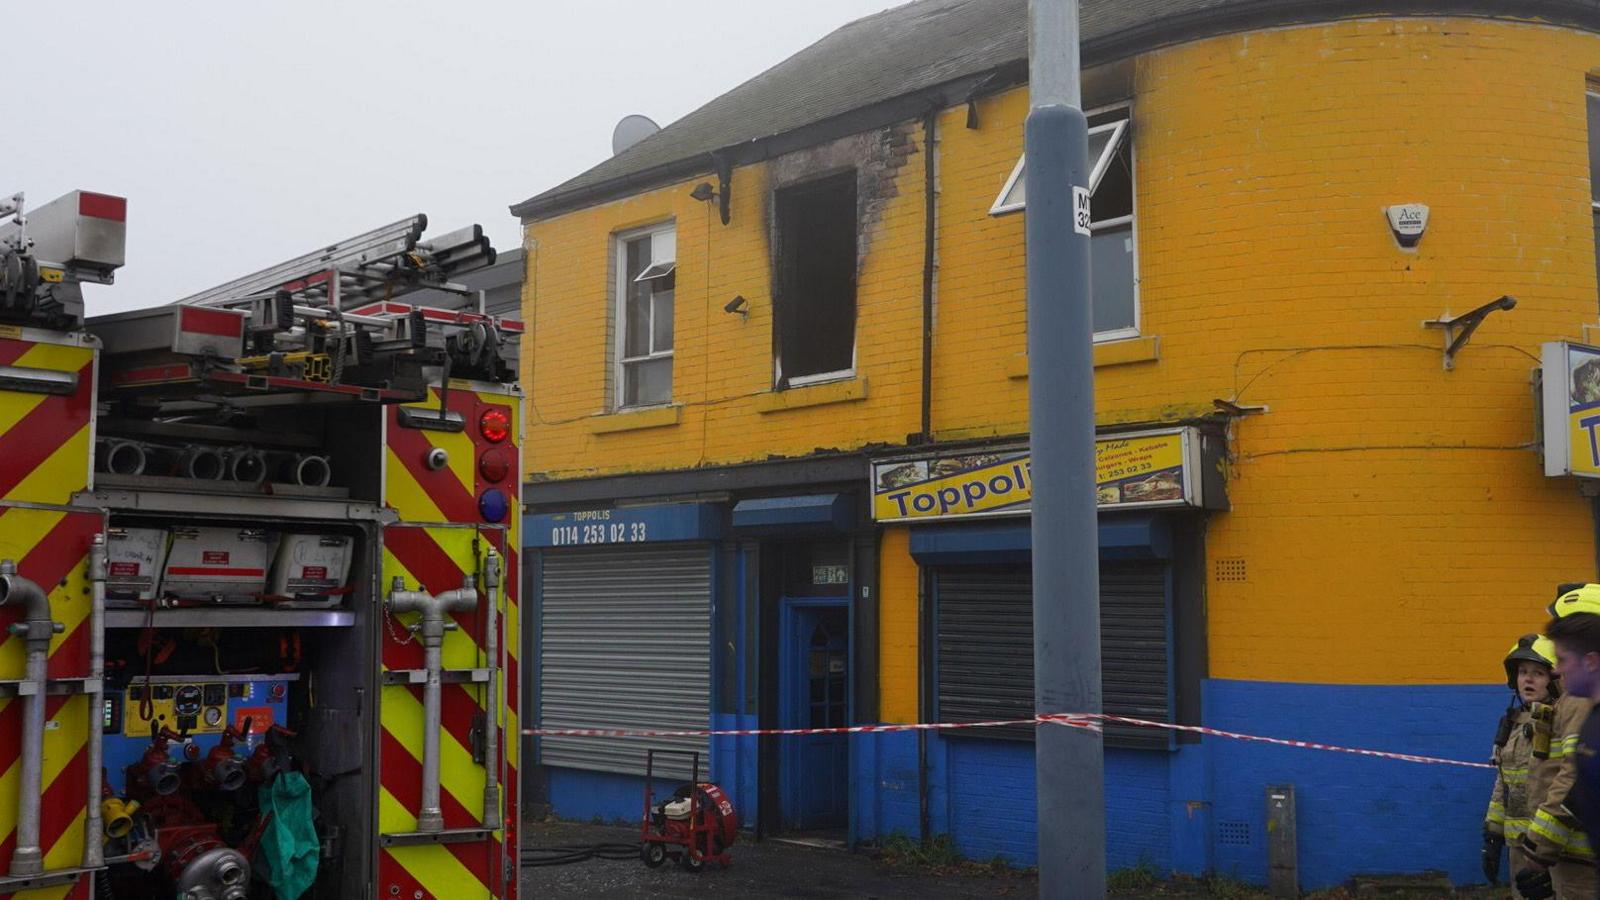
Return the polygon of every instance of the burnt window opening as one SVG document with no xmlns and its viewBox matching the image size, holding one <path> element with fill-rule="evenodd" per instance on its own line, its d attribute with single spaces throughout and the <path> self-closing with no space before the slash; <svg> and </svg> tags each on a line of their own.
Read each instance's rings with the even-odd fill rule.
<svg viewBox="0 0 1600 900">
<path fill-rule="evenodd" d="M 777 292 L 775 298 L 774 347 L 778 389 L 852 376 L 854 368 L 856 313 L 857 218 L 856 175 L 853 171 L 777 190 L 775 198 Z"/>
</svg>

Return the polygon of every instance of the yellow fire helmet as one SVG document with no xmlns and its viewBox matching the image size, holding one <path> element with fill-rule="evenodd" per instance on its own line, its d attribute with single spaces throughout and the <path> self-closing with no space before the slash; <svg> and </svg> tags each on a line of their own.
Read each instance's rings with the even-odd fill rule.
<svg viewBox="0 0 1600 900">
<path fill-rule="evenodd" d="M 1592 583 L 1573 583 L 1561 585 L 1558 589 L 1557 599 L 1547 607 L 1548 614 L 1554 618 L 1561 618 L 1574 613 L 1586 613 L 1600 615 L 1600 584 Z"/>
<path fill-rule="evenodd" d="M 1504 658 L 1504 666 L 1507 678 L 1507 687 L 1516 690 L 1516 671 L 1518 663 L 1524 661 L 1534 662 L 1545 666 L 1553 670 L 1556 664 L 1554 644 L 1551 640 L 1539 634 L 1527 634 L 1520 637 L 1517 642 L 1508 652 Z"/>
</svg>

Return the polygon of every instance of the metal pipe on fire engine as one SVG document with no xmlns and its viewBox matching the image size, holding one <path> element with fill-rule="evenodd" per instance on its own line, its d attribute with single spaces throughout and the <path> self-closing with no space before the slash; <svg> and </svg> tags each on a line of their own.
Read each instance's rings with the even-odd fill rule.
<svg viewBox="0 0 1600 900">
<path fill-rule="evenodd" d="M 35 582 L 18 574 L 14 560 L 0 560 L 0 607 L 21 606 L 24 618 L 8 627 L 10 634 L 24 637 L 26 652 L 25 679 L 17 688 L 24 702 L 17 820 L 14 834 L 16 842 L 10 866 L 11 876 L 30 876 L 42 872 L 42 853 L 40 843 L 40 810 L 42 799 L 42 759 L 49 645 L 52 635 L 63 630 L 62 624 L 52 620 L 48 594 Z"/>
<path fill-rule="evenodd" d="M 330 458 L 325 455 L 286 453 L 274 453 L 268 455 L 273 480 L 280 482 L 310 487 L 327 487 L 331 481 L 332 471 Z"/>
<path fill-rule="evenodd" d="M 102 439 L 97 446 L 97 466 L 100 470 L 111 474 L 126 475 L 139 475 L 143 473 L 147 463 L 147 454 L 144 446 L 137 442 L 115 439 Z"/>
<path fill-rule="evenodd" d="M 90 666 L 87 696 L 88 703 L 87 778 L 87 805 L 83 859 L 83 868 L 98 868 L 104 865 L 104 848 L 101 795 L 104 780 L 102 750 L 104 703 L 103 683 L 104 671 L 104 618 L 107 572 L 107 548 L 104 534 L 95 534 L 92 540 L 90 551 L 90 577 L 92 585 L 90 620 Z"/>
<path fill-rule="evenodd" d="M 394 577 L 388 604 L 392 613 L 419 612 L 422 618 L 409 629 L 421 636 L 425 655 L 423 772 L 417 830 L 424 833 L 444 830 L 440 797 L 440 748 L 442 647 L 445 632 L 457 627 L 448 617 L 448 613 L 469 611 L 479 602 L 475 576 L 466 575 L 461 588 L 432 595 L 424 591 L 406 591 L 403 577 Z"/>
<path fill-rule="evenodd" d="M 502 558 L 491 546 L 488 551 L 484 569 L 484 589 L 487 612 L 485 616 L 485 650 L 489 668 L 486 696 L 484 743 L 485 779 L 483 827 L 492 830 L 502 828 L 498 774 L 499 733 L 497 717 L 499 712 L 498 685 L 500 674 L 498 608 L 502 578 Z"/>
<path fill-rule="evenodd" d="M 226 457 L 229 477 L 235 481 L 248 484 L 258 484 L 265 480 L 267 473 L 267 465 L 265 457 L 261 452 L 249 447 L 242 446 L 229 449 Z"/>
</svg>

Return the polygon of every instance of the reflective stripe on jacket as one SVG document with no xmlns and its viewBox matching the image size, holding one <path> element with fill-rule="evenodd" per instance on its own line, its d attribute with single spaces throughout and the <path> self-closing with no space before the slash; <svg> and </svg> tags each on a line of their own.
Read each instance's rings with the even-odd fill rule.
<svg viewBox="0 0 1600 900">
<path fill-rule="evenodd" d="M 1517 711 L 1505 745 L 1495 749 L 1493 760 L 1497 768 L 1489 805 L 1484 822 L 1484 831 L 1503 835 L 1509 840 L 1517 840 L 1528 830 L 1529 814 L 1527 784 L 1532 745 L 1532 727 L 1528 710 Z"/>
<path fill-rule="evenodd" d="M 1523 851 L 1540 862 L 1551 864 L 1563 857 L 1590 861 L 1594 861 L 1594 853 L 1574 814 L 1564 805 L 1575 783 L 1578 735 L 1593 705 L 1590 700 L 1572 695 L 1564 695 L 1555 703 L 1549 754 L 1547 759 L 1530 759 L 1526 785 L 1529 816 L 1523 839 Z"/>
</svg>

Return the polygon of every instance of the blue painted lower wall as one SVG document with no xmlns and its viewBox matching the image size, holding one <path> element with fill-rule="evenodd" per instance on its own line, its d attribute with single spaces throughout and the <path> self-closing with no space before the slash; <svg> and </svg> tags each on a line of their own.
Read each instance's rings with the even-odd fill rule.
<svg viewBox="0 0 1600 900">
<path fill-rule="evenodd" d="M 1209 737 L 1168 750 L 1106 750 L 1107 867 L 1115 869 L 1147 863 L 1160 871 L 1200 874 L 1211 870 L 1261 884 L 1266 880 L 1265 802 L 1267 785 L 1293 784 L 1296 792 L 1300 878 L 1306 891 L 1334 886 L 1357 874 L 1444 870 L 1456 883 L 1476 883 L 1482 817 L 1493 778 L 1492 771 L 1400 762 Z M 858 841 L 921 833 L 921 792 L 925 780 L 930 833 L 950 835 L 959 853 L 978 860 L 999 857 L 1023 867 L 1036 864 L 1033 745 L 1025 742 L 928 733 L 926 778 L 919 773 L 916 733 L 886 733 L 852 736 L 851 837 Z M 1202 698 L 1205 724 L 1223 730 L 1472 761 L 1484 761 L 1508 693 L 1501 686 L 1344 686 L 1211 679 L 1204 683 Z M 549 777 L 551 807 L 560 818 L 637 821 L 643 778 L 554 768 Z M 713 777 L 731 792 L 746 824 L 754 821 L 757 786 L 754 738 L 717 738 L 713 744 Z M 717 716 L 718 728 L 752 727 L 749 717 Z"/>
<path fill-rule="evenodd" d="M 1106 750 L 1106 805 L 1109 869 L 1149 864 L 1161 871 L 1201 874 L 1212 870 L 1262 884 L 1266 877 L 1265 807 L 1267 785 L 1294 784 L 1297 798 L 1298 856 L 1302 889 L 1313 890 L 1337 885 L 1355 874 L 1445 870 L 1458 884 L 1480 880 L 1477 857 L 1482 818 L 1492 780 L 1491 771 L 1401 762 L 1213 738 L 1167 751 L 1111 749 Z M 1507 695 L 1499 686 L 1346 686 L 1215 680 L 1205 682 L 1202 699 L 1206 724 L 1224 730 L 1473 761 L 1484 760 Z M 1031 743 L 931 734 L 926 738 L 928 819 L 932 834 L 949 834 L 961 854 L 981 860 L 999 856 L 1019 866 L 1037 863 Z M 862 840 L 920 833 L 917 735 L 901 733 L 855 737 L 854 835 Z"/>
<path fill-rule="evenodd" d="M 625 775 L 557 767 L 548 769 L 549 802 L 554 815 L 562 819 L 589 821 L 597 819 L 609 824 L 638 824 L 643 813 L 643 776 Z M 657 798 L 669 797 L 680 781 L 656 778 L 654 787 Z"/>
<path fill-rule="evenodd" d="M 1298 858 L 1302 888 L 1316 889 L 1337 884 L 1353 874 L 1444 870 L 1457 884 L 1481 881 L 1478 859 L 1482 820 L 1493 781 L 1493 771 L 1411 763 L 1210 738 L 1206 740 L 1214 792 L 1216 870 L 1256 882 L 1265 881 L 1265 789 L 1268 784 L 1293 783 L 1297 802 Z M 1220 729 L 1471 761 L 1486 761 L 1498 719 L 1509 698 L 1504 686 L 1354 686 L 1211 680 L 1204 686 L 1205 723 Z"/>
<path fill-rule="evenodd" d="M 959 853 L 978 860 L 999 857 L 1014 865 L 1031 866 L 1037 862 L 1033 745 L 1028 742 L 930 734 L 927 738 L 929 828 L 932 833 L 949 835 Z M 1193 836 L 1175 853 L 1171 818 L 1174 760 L 1200 748 L 1189 748 L 1176 752 L 1111 749 L 1106 750 L 1106 788 L 1109 861 L 1113 868 L 1147 863 L 1160 870 L 1203 871 L 1205 863 L 1181 859 Z M 918 799 L 917 736 L 909 733 L 858 736 L 855 740 L 854 822 L 858 839 L 882 839 L 894 834 L 919 835 L 921 810 Z"/>
<path fill-rule="evenodd" d="M 626 775 L 551 766 L 548 770 L 548 802 L 555 817 L 586 822 L 597 818 L 603 821 L 637 823 L 642 814 L 644 778 L 638 775 Z M 709 778 L 723 788 L 734 804 L 743 825 L 754 825 L 757 808 L 757 739 L 753 737 L 713 736 L 711 740 Z M 720 731 L 752 729 L 756 727 L 756 717 L 728 714 L 713 714 L 712 729 Z M 669 796 L 682 782 L 678 780 L 656 778 L 655 786 L 656 797 Z"/>
</svg>

